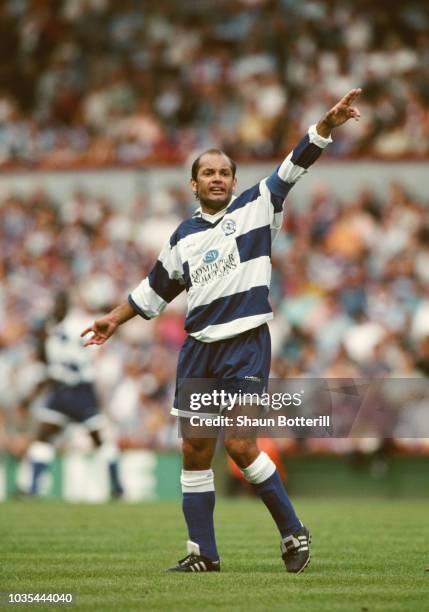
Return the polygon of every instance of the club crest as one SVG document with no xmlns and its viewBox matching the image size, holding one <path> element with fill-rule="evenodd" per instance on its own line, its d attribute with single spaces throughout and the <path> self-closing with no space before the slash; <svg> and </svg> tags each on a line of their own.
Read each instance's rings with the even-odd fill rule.
<svg viewBox="0 0 429 612">
<path fill-rule="evenodd" d="M 236 223 L 234 220 L 230 219 L 226 219 L 222 222 L 221 227 L 225 235 L 229 235 L 233 234 L 236 230 Z"/>
</svg>

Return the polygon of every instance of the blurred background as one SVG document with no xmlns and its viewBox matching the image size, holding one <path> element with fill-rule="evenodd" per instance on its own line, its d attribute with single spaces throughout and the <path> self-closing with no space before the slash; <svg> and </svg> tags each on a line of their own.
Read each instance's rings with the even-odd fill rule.
<svg viewBox="0 0 429 612">
<path fill-rule="evenodd" d="M 268 174 L 331 105 L 352 87 L 362 87 L 361 121 L 341 127 L 324 156 L 288 197 L 283 232 L 274 245 L 271 299 L 276 317 L 271 326 L 273 345 L 272 377 L 405 378 L 429 376 L 429 5 L 422 0 L 384 4 L 367 1 L 205 0 L 184 3 L 172 0 L 2 0 L 0 10 L 0 500 L 12 494 L 17 481 L 26 481 L 25 454 L 38 423 L 21 403 L 40 381 L 43 369 L 35 352 L 34 331 L 51 312 L 56 291 L 68 288 L 76 307 L 86 311 L 89 321 L 123 300 L 150 270 L 159 251 L 179 222 L 196 209 L 188 184 L 191 162 L 205 147 L 220 147 L 239 162 L 239 191 Z M 93 350 L 98 392 L 123 455 L 122 470 L 130 500 L 179 495 L 180 454 L 175 418 L 169 416 L 178 350 L 184 340 L 183 321 L 186 300 L 182 294 L 160 318 L 150 322 L 134 319 L 103 347 Z M 416 417 L 416 435 L 406 440 L 399 434 L 385 439 L 382 422 L 376 437 L 268 441 L 267 446 L 279 462 L 285 461 L 292 491 L 313 493 L 316 472 L 321 495 L 335 489 L 386 493 L 427 493 L 429 440 L 417 437 L 422 404 L 407 406 Z M 71 426 L 57 442 L 60 452 L 45 487 L 48 492 L 71 499 L 101 500 L 108 488 L 87 480 L 88 439 L 80 426 Z M 241 491 L 241 485 L 221 456 L 224 491 Z"/>
</svg>

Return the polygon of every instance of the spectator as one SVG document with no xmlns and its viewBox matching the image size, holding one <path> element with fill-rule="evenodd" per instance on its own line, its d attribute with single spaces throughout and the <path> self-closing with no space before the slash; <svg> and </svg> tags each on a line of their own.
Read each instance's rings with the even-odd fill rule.
<svg viewBox="0 0 429 612">
<path fill-rule="evenodd" d="M 383 5 L 362 0 L 344 5 L 340 0 L 324 0 L 304 6 L 297 2 L 246 0 L 178 4 L 174 2 L 143 3 L 132 0 L 115 3 L 100 0 L 35 3 L 28 0 L 10 0 L 0 8 L 0 40 L 5 50 L 0 79 L 0 167 L 35 165 L 63 167 L 119 163 L 132 165 L 146 161 L 184 161 L 196 146 L 221 146 L 236 156 L 281 157 L 295 140 L 296 116 L 305 128 L 335 96 L 355 85 L 357 79 L 364 92 L 361 124 L 343 132 L 330 150 L 330 155 L 365 155 L 391 159 L 428 156 L 429 152 L 429 96 L 427 86 L 429 8 L 423 0 L 416 0 L 411 8 L 394 2 L 387 14 Z"/>
</svg>

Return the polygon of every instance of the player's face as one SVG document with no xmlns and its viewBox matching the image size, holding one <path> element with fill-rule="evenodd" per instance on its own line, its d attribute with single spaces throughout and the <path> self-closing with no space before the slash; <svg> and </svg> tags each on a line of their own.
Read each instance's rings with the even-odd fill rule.
<svg viewBox="0 0 429 612">
<path fill-rule="evenodd" d="M 236 180 L 233 176 L 231 165 L 229 160 L 225 155 L 214 153 L 207 153 L 201 157 L 196 181 L 191 179 L 191 184 L 193 191 L 198 193 L 199 199 L 201 203 L 202 210 L 212 214 L 224 208 L 228 204 L 231 199 L 233 191 L 236 185 Z"/>
</svg>

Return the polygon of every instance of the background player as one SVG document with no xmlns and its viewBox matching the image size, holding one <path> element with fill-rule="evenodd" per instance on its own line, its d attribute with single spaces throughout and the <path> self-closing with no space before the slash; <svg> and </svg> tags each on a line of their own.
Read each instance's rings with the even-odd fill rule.
<svg viewBox="0 0 429 612">
<path fill-rule="evenodd" d="M 228 391 L 262 393 L 266 387 L 270 366 L 270 340 L 267 323 L 272 317 L 268 296 L 271 273 L 271 242 L 281 227 L 283 203 L 290 188 L 307 170 L 331 141 L 331 130 L 352 118 L 359 119 L 360 113 L 352 104 L 361 91 L 354 88 L 332 108 L 317 125 L 311 126 L 305 136 L 274 173 L 236 198 L 232 195 L 236 184 L 235 163 L 221 151 L 213 149 L 206 152 L 193 163 L 191 186 L 201 205 L 192 218 L 181 224 L 161 253 L 150 275 L 130 294 L 128 302 L 121 305 L 83 331 L 82 335 L 93 332 L 86 345 L 103 344 L 119 326 L 138 313 L 146 320 L 157 316 L 173 298 L 186 288 L 188 295 L 188 310 L 185 327 L 189 334 L 180 352 L 177 374 L 176 395 L 173 413 L 185 418 L 191 414 L 178 402 L 182 379 L 217 379 L 228 385 Z M 188 434 L 183 436 L 183 467 L 181 479 L 183 495 L 183 509 L 189 533 L 188 555 L 170 570 L 182 572 L 220 571 L 213 521 L 214 503 L 214 477 L 211 464 L 216 444 L 216 439 L 194 437 Z M 280 532 L 282 557 L 289 572 L 298 573 L 304 570 L 310 559 L 310 533 L 297 516 L 274 464 L 266 453 L 260 451 L 253 436 L 226 436 L 225 445 L 228 453 L 241 469 L 246 479 L 251 482 L 270 512 Z M 245 383 L 250 381 L 252 388 L 246 388 Z"/>
<path fill-rule="evenodd" d="M 37 346 L 39 358 L 46 366 L 46 376 L 36 387 L 30 396 L 23 403 L 27 407 L 34 398 L 44 390 L 48 391 L 45 404 L 36 410 L 36 416 L 41 422 L 35 439 L 30 445 L 27 454 L 31 467 L 31 476 L 30 495 L 37 495 L 39 491 L 39 478 L 54 458 L 55 450 L 51 439 L 70 422 L 77 422 L 85 426 L 97 451 L 108 464 L 112 495 L 117 498 L 123 494 L 123 489 L 120 481 L 117 462 L 118 450 L 115 443 L 103 439 L 103 425 L 105 418 L 100 412 L 94 386 L 94 368 L 91 356 L 84 348 L 79 334 L 84 318 L 82 313 L 69 309 L 69 299 L 65 291 L 57 293 L 51 318 L 37 330 Z"/>
</svg>

